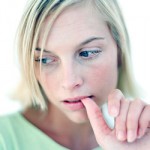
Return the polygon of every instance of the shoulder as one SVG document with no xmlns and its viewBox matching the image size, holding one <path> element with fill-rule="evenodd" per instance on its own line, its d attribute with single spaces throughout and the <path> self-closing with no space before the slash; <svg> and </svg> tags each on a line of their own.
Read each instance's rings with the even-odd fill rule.
<svg viewBox="0 0 150 150">
<path fill-rule="evenodd" d="M 27 150 L 34 149 L 38 150 L 45 149 L 43 150 L 55 149 L 64 150 L 68 150 L 54 141 L 49 137 L 44 134 L 39 129 L 34 126 L 19 113 L 9 115 L 0 117 L 0 150 L 23 150 L 29 149 Z"/>
<path fill-rule="evenodd" d="M 11 118 L 13 118 L 18 114 L 16 113 L 14 114 L 12 114 L 0 116 L 0 131 L 4 126 L 4 128 L 8 126 L 12 121 L 13 119 Z"/>
<path fill-rule="evenodd" d="M 9 136 L 7 135 L 11 135 L 11 133 L 13 133 L 16 128 L 18 128 L 19 117 L 20 117 L 19 113 L 18 112 L 16 113 L 3 116 L 0 117 L 0 135 L 4 137 L 7 136 L 8 139 Z"/>
<path fill-rule="evenodd" d="M 15 125 L 13 124 L 17 121 L 19 121 L 19 115 L 20 115 L 17 111 L 17 113 L 7 115 L 1 116 L 0 117 L 0 132 L 3 128 L 7 128 L 13 125 Z"/>
<path fill-rule="evenodd" d="M 11 143 L 12 139 L 12 137 L 14 134 L 17 127 L 15 127 L 17 123 L 19 120 L 19 113 L 15 113 L 13 114 L 6 115 L 4 116 L 0 116 L 0 150 L 5 150 L 6 148 L 7 147 L 8 147 L 6 143 Z"/>
</svg>

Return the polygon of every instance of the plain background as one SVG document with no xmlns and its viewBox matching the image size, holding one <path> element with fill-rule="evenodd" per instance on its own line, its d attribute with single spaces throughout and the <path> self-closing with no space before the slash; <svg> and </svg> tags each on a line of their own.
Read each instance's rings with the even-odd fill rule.
<svg viewBox="0 0 150 150">
<path fill-rule="evenodd" d="M 0 11 L 0 115 L 12 112 L 20 109 L 19 103 L 11 101 L 9 96 L 15 87 L 19 80 L 19 73 L 17 64 L 16 59 L 14 54 L 15 50 L 14 43 L 16 30 L 26 2 L 28 0 L 21 0 L 5 1 L 1 0 Z M 131 41 L 131 43 L 133 58 L 134 71 L 136 76 L 137 83 L 148 93 L 144 99 L 146 102 L 150 103 L 149 85 L 150 83 L 150 26 L 150 11 L 149 7 L 150 5 L 148 0 L 139 1 L 135 0 L 119 0 L 121 8 L 123 12 L 129 33 Z"/>
</svg>

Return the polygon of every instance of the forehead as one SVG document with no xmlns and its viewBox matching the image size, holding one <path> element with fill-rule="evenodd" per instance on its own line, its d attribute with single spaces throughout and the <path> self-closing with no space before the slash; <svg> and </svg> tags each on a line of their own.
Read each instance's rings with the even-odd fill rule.
<svg viewBox="0 0 150 150">
<path fill-rule="evenodd" d="M 102 16 L 99 11 L 94 8 L 93 4 L 88 5 L 90 4 L 81 5 L 77 4 L 77 5 L 70 6 L 61 13 L 60 14 L 54 22 L 52 26 L 47 28 L 48 23 L 50 22 L 51 18 L 51 16 L 48 16 L 44 22 L 43 26 L 42 27 L 40 35 L 40 39 L 43 39 L 43 35 L 46 29 L 48 29 L 48 31 L 49 33 L 47 38 L 48 42 L 46 43 L 53 43 L 53 45 L 60 45 L 63 39 L 63 43 L 68 43 L 68 41 L 74 40 L 75 43 L 77 40 L 82 41 L 89 36 L 97 36 L 99 35 L 97 34 L 102 34 L 98 36 L 105 36 L 108 31 L 107 25 L 106 24 Z M 40 41 L 39 44 L 40 46 Z"/>
</svg>

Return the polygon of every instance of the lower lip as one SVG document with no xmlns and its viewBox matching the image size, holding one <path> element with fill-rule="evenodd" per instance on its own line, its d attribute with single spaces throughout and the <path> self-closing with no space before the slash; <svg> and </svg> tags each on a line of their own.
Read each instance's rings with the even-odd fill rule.
<svg viewBox="0 0 150 150">
<path fill-rule="evenodd" d="M 84 106 L 82 102 L 80 101 L 78 102 L 63 102 L 64 105 L 68 110 L 75 111 L 79 110 L 84 108 Z"/>
</svg>

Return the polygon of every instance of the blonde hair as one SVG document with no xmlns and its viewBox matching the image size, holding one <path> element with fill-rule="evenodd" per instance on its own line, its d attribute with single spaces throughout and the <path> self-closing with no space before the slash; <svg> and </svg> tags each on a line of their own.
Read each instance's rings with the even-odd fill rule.
<svg viewBox="0 0 150 150">
<path fill-rule="evenodd" d="M 21 72 L 22 81 L 18 89 L 17 94 L 18 99 L 23 100 L 25 107 L 32 106 L 30 105 L 38 106 L 44 110 L 47 106 L 47 102 L 45 94 L 40 85 L 36 79 L 35 71 L 34 56 L 34 51 L 37 45 L 38 40 L 41 27 L 47 16 L 51 15 L 51 21 L 48 23 L 47 30 L 49 30 L 55 20 L 62 11 L 74 4 L 79 4 L 82 2 L 90 2 L 94 3 L 94 7 L 102 14 L 112 34 L 112 35 L 116 42 L 118 47 L 118 67 L 119 73 L 118 84 L 118 88 L 123 91 L 124 94 L 130 96 L 136 96 L 136 88 L 132 72 L 131 57 L 130 50 L 130 46 L 128 34 L 126 28 L 120 9 L 116 0 L 76 0 L 30 0 L 24 13 L 21 20 L 18 31 L 17 37 L 18 51 L 18 55 Z M 44 43 L 48 33 L 49 32 L 45 32 L 42 49 L 44 48 Z"/>
</svg>

